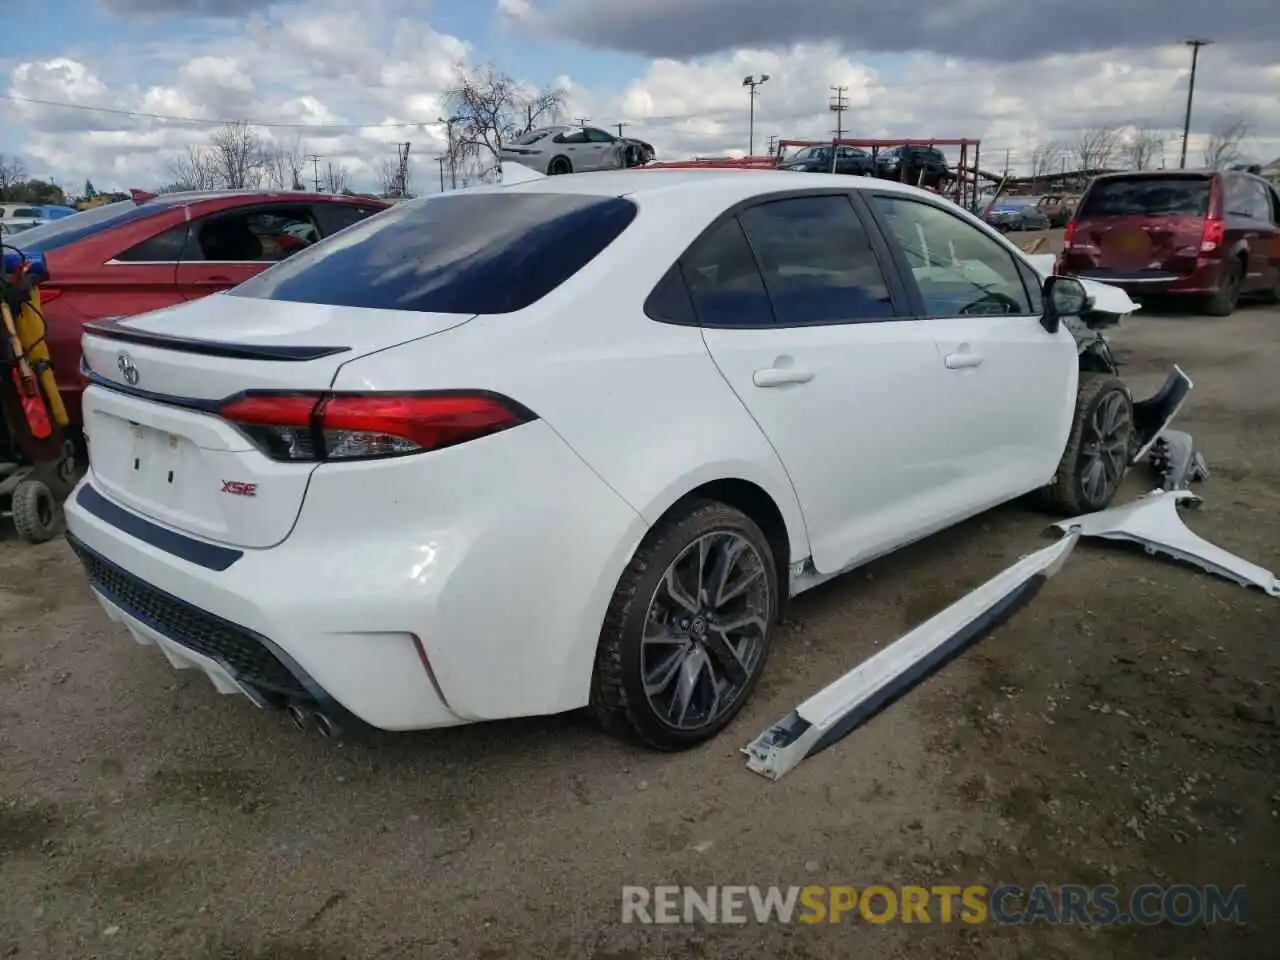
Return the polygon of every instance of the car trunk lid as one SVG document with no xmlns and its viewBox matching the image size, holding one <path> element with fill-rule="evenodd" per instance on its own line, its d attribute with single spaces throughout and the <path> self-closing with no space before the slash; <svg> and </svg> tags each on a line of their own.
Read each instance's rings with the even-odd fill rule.
<svg viewBox="0 0 1280 960">
<path fill-rule="evenodd" d="M 84 422 L 91 449 L 90 482 L 110 499 L 155 521 L 215 541 L 248 548 L 269 548 L 287 537 L 299 513 L 314 462 L 277 462 L 260 451 L 243 432 L 216 412 L 224 401 L 248 390 L 324 392 L 344 363 L 405 342 L 440 333 L 468 322 L 472 315 L 419 313 L 240 298 L 217 294 L 195 302 L 125 320 L 87 325 L 82 350 L 91 385 L 84 398 Z"/>
</svg>

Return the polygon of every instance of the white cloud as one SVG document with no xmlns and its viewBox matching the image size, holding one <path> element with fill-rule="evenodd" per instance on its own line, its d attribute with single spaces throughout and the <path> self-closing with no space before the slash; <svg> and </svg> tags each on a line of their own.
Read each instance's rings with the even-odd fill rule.
<svg viewBox="0 0 1280 960">
<path fill-rule="evenodd" d="M 1037 143 L 1071 139 L 1084 126 L 1127 123 L 1164 130 L 1168 161 L 1176 162 L 1189 59 L 1183 47 L 1057 55 L 1034 62 L 983 64 L 921 53 L 869 63 L 828 43 L 807 43 L 779 50 L 740 50 L 692 61 L 655 59 L 641 75 L 615 89 L 592 87 L 570 72 L 554 80 L 567 90 L 566 117 L 588 117 L 603 128 L 628 121 L 626 132 L 653 142 L 662 158 L 746 150 L 749 101 L 742 77 L 769 73 L 756 101 L 755 142 L 758 151 L 771 135 L 801 138 L 828 138 L 837 118 L 825 108 L 834 85 L 846 86 L 849 108 L 842 119 L 848 135 L 864 137 L 981 137 L 985 167 L 1023 166 Z M 268 138 L 285 143 L 305 135 L 307 150 L 348 167 L 358 187 L 373 188 L 378 163 L 395 155 L 395 143 L 411 141 L 416 181 L 425 188 L 436 179 L 432 158 L 444 149 L 444 132 L 431 122 L 443 114 L 456 63 L 489 59 L 461 38 L 440 33 L 423 17 L 407 17 L 397 0 L 313 0 L 302 18 L 295 7 L 269 6 L 199 42 L 169 42 L 151 56 L 121 57 L 119 51 L 15 63 L 8 68 L 8 92 L 22 97 L 197 119 L 250 118 L 284 124 L 371 124 L 375 126 L 307 131 L 267 129 Z M 33 170 L 75 185 L 90 177 L 100 188 L 155 185 L 164 181 L 172 158 L 187 145 L 208 135 L 209 127 L 0 101 L 0 118 L 16 119 L 28 135 L 17 147 Z M 1225 43 L 1205 50 L 1198 79 L 1190 158 L 1196 162 L 1205 132 L 1235 115 L 1247 120 L 1254 134 L 1245 151 L 1263 162 L 1280 153 L 1280 101 L 1269 94 L 1280 81 L 1280 49 L 1237 51 Z M 517 20 L 527 14 L 527 0 L 497 0 L 501 14 Z M 1242 59 L 1254 64 L 1247 72 L 1234 68 Z"/>
</svg>

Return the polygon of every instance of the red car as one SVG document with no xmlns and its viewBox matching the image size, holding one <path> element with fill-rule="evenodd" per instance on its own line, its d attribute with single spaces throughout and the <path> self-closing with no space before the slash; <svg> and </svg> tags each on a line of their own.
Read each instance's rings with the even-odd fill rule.
<svg viewBox="0 0 1280 960">
<path fill-rule="evenodd" d="M 1258 294 L 1280 301 L 1280 195 L 1265 179 L 1247 172 L 1170 170 L 1101 175 L 1092 181 L 1067 227 L 1058 267 L 1064 273 L 1100 280 L 1121 287 L 1134 296 L 1175 295 L 1200 299 L 1209 315 L 1229 316 L 1243 295 Z"/>
<path fill-rule="evenodd" d="M 104 205 L 6 238 L 6 244 L 45 255 L 51 279 L 40 287 L 56 378 L 73 423 L 80 424 L 80 397 L 86 383 L 80 374 L 80 328 L 88 320 L 143 313 L 231 288 L 305 247 L 389 206 L 384 202 L 365 198 L 296 192 L 228 191 L 155 195 L 136 192 L 133 200 Z"/>
</svg>

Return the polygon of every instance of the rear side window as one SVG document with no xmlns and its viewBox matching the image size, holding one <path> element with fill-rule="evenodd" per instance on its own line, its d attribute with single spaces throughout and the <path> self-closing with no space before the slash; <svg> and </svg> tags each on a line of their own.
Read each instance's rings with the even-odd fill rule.
<svg viewBox="0 0 1280 960">
<path fill-rule="evenodd" d="M 1159 175 L 1147 177 L 1133 177 L 1097 180 L 1092 185 L 1082 203 L 1078 216 L 1082 218 L 1114 216 L 1152 216 L 1169 215 L 1202 217 L 1208 215 L 1211 181 L 1208 177 Z"/>
<path fill-rule="evenodd" d="M 130 263 L 177 263 L 181 258 L 181 254 L 188 235 L 188 224 L 183 223 L 148 239 L 118 254 L 114 258 L 117 262 Z"/>
<path fill-rule="evenodd" d="M 741 221 L 757 258 L 778 324 L 784 325 L 890 319 L 895 315 L 887 284 L 866 232 L 846 196 L 815 196 L 768 202 L 743 211 Z"/>
<path fill-rule="evenodd" d="M 340 237 L 318 243 L 231 290 L 233 296 L 329 305 L 462 314 L 500 314 L 525 309 L 564 283 L 612 243 L 633 222 L 638 208 L 623 198 L 549 193 L 500 192 L 446 195 L 402 203 L 343 232 Z"/>
<path fill-rule="evenodd" d="M 34 218 L 38 219 L 43 218 L 43 210 L 36 208 L 26 208 L 20 207 L 13 209 L 11 216 L 14 218 Z"/>
<path fill-rule="evenodd" d="M 758 266 L 737 218 L 731 217 L 697 240 L 681 259 L 681 267 L 699 322 L 705 326 L 736 327 L 772 326 L 774 322 L 774 315 Z"/>
</svg>

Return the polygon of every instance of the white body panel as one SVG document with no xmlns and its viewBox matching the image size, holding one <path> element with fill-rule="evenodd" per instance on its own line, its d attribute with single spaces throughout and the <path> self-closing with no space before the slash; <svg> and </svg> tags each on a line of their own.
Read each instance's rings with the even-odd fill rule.
<svg viewBox="0 0 1280 960">
<path fill-rule="evenodd" d="M 114 565 L 184 602 L 271 640 L 334 700 L 374 726 L 401 729 L 560 711 L 585 706 L 602 622 L 615 586 L 645 534 L 678 501 L 709 482 L 749 484 L 772 500 L 785 528 L 791 573 L 811 561 L 820 573 L 835 573 L 1049 481 L 1074 407 L 1075 353 L 1069 334 L 1048 335 L 1033 318 L 909 321 L 755 331 L 715 330 L 653 321 L 641 305 L 673 260 L 724 208 L 762 192 L 833 186 L 823 174 L 669 172 L 558 177 L 470 190 L 632 195 L 640 215 L 606 251 L 533 306 L 517 313 L 476 317 L 330 307 L 219 295 L 127 322 L 136 329 L 249 345 L 351 347 L 341 354 L 300 362 L 229 359 L 85 337 L 87 363 L 107 381 L 85 392 L 93 462 L 85 481 L 111 502 L 169 531 L 241 548 L 244 555 L 219 572 L 181 559 L 68 499 L 69 533 Z M 115 362 L 127 350 L 142 379 L 131 386 L 196 401 L 215 401 L 249 388 L 356 391 L 484 390 L 506 395 L 533 411 L 539 419 L 459 446 L 390 460 L 315 464 L 273 462 L 213 413 L 127 395 Z M 134 424 L 156 445 L 174 436 L 181 455 L 143 480 L 129 436 Z M 783 355 L 816 372 L 808 382 L 756 388 L 754 371 L 774 367 Z M 956 336 L 984 351 L 990 362 L 976 369 L 949 370 L 942 356 Z M 224 480 L 259 484 L 255 498 L 215 494 Z M 172 461 L 192 483 L 176 493 L 167 488 Z M 116 606 L 111 611 L 144 637 L 148 626 Z M 879 190 L 911 190 L 885 181 L 870 181 Z"/>
</svg>

